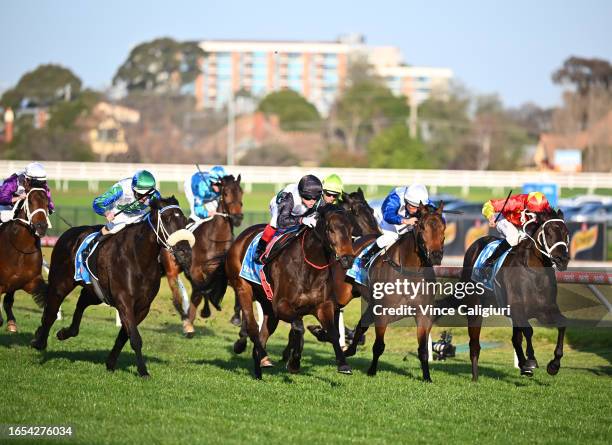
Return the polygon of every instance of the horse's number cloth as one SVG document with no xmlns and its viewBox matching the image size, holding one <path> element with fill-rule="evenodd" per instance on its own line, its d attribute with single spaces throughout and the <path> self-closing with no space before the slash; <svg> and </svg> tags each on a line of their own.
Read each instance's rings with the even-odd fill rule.
<svg viewBox="0 0 612 445">
<path fill-rule="evenodd" d="M 93 232 L 84 238 L 77 250 L 75 257 L 75 272 L 74 277 L 75 281 L 81 281 L 87 284 L 91 284 L 91 273 L 88 268 L 86 264 L 85 258 L 82 258 L 82 252 L 90 243 L 97 234 L 99 232 Z"/>
<path fill-rule="evenodd" d="M 354 261 L 352 267 L 348 270 L 347 275 L 352 278 L 358 283 L 367 286 L 368 284 L 368 275 L 369 267 L 383 251 L 383 250 L 376 253 L 370 260 L 368 265 L 362 263 L 362 259 L 365 254 L 376 244 L 374 242 L 368 246 L 364 248 Z"/>
<path fill-rule="evenodd" d="M 494 290 L 494 279 L 497 273 L 503 264 L 505 259 L 509 252 L 509 249 L 501 255 L 493 266 L 493 270 L 488 279 L 482 276 L 481 271 L 484 267 L 484 263 L 492 254 L 501 241 L 502 240 L 496 240 L 487 244 L 478 257 L 473 268 L 471 280 L 482 283 L 487 289 Z"/>
</svg>

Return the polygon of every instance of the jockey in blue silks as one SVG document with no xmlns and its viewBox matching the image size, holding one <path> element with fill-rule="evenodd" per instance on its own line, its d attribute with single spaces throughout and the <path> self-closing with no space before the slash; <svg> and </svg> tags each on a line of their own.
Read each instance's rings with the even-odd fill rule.
<svg viewBox="0 0 612 445">
<path fill-rule="evenodd" d="M 377 252 L 389 247 L 399 239 L 400 234 L 413 229 L 418 220 L 418 209 L 420 204 L 426 205 L 430 205 L 429 196 L 427 189 L 423 184 L 413 184 L 407 187 L 398 187 L 392 190 L 383 201 L 380 212 L 375 211 L 375 215 L 383 234 L 377 238 L 376 242 L 362 258 L 361 263 L 364 266 Z"/>
<path fill-rule="evenodd" d="M 218 207 L 221 189 L 222 180 L 227 174 L 225 170 L 222 166 L 213 166 L 209 172 L 203 172 L 197 171 L 185 181 L 184 188 L 185 194 L 191 210 L 190 219 L 196 221 L 214 216 Z"/>
</svg>

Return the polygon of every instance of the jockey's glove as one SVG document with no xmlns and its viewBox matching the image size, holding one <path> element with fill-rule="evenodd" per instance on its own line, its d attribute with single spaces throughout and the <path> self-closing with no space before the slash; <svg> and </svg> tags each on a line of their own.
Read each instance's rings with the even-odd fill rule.
<svg viewBox="0 0 612 445">
<path fill-rule="evenodd" d="M 311 216 L 304 217 L 302 220 L 302 224 L 312 228 L 316 227 L 317 219 L 315 215 L 309 215 Z"/>
</svg>

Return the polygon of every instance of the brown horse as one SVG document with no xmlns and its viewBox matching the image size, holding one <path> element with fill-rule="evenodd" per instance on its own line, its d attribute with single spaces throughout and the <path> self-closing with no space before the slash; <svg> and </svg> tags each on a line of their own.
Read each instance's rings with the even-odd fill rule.
<svg viewBox="0 0 612 445">
<path fill-rule="evenodd" d="M 49 332 L 56 318 L 57 311 L 65 297 L 78 285 L 82 287 L 71 325 L 57 332 L 58 340 L 65 340 L 78 335 L 83 312 L 89 305 L 101 304 L 101 297 L 118 310 L 122 324 L 114 345 L 106 361 L 108 371 L 114 371 L 119 354 L 128 339 L 135 353 L 139 376 L 149 376 L 142 354 L 142 340 L 137 328 L 147 315 L 152 302 L 159 290 L 162 270 L 159 261 L 160 251 L 165 248 L 173 251 L 178 261 L 188 268 L 191 257 L 191 247 L 194 242 L 193 235 L 185 229 L 187 220 L 174 197 L 156 199 L 151 202 L 151 211 L 143 221 L 129 225 L 100 244 L 94 251 L 94 262 L 98 280 L 98 286 L 75 281 L 74 277 L 75 269 L 74 261 L 77 250 L 84 238 L 93 232 L 100 230 L 101 226 L 89 226 L 73 227 L 62 234 L 53 250 L 46 303 L 41 324 L 31 345 L 40 350 L 46 349 Z"/>
<path fill-rule="evenodd" d="M 221 183 L 220 198 L 217 214 L 212 219 L 201 224 L 193 231 L 196 240 L 192 250 L 192 256 L 191 268 L 186 274 L 192 286 L 192 291 L 189 310 L 185 312 L 182 306 L 180 293 L 178 287 L 178 276 L 182 269 L 169 251 L 162 251 L 162 264 L 172 293 L 174 306 L 181 318 L 183 325 L 183 332 L 190 339 L 194 334 L 193 326 L 198 306 L 204 298 L 204 306 L 201 312 L 202 317 L 207 318 L 210 314 L 209 301 L 219 310 L 227 285 L 227 279 L 223 270 L 224 266 L 225 256 L 234 238 L 233 229 L 241 224 L 243 217 L 242 209 L 243 205 L 242 200 L 243 192 L 240 185 L 241 176 L 234 178 L 231 174 L 223 178 Z"/>
<path fill-rule="evenodd" d="M 376 375 L 379 358 L 385 350 L 384 338 L 387 326 L 392 322 L 404 318 L 408 315 L 399 311 L 385 311 L 385 309 L 400 309 L 404 307 L 412 307 L 417 327 L 418 353 L 424 381 L 431 381 L 428 360 L 428 338 L 432 323 L 432 317 L 429 312 L 423 311 L 421 307 L 433 307 L 435 293 L 424 291 L 425 283 L 435 281 L 433 266 L 441 263 L 443 252 L 445 223 L 442 217 L 443 202 L 435 211 L 421 203 L 418 210 L 419 218 L 413 230 L 403 234 L 387 251 L 377 257 L 372 264 L 369 271 L 369 286 L 355 284 L 356 290 L 367 300 L 368 305 L 358 325 L 352 342 L 346 352 L 347 357 L 355 354 L 358 341 L 370 324 L 375 323 L 376 339 L 372 349 L 374 355 L 367 375 Z M 384 296 L 376 295 L 375 289 L 386 289 L 389 284 L 397 284 L 398 280 L 417 284 L 423 282 L 421 290 L 409 295 L 405 293 L 406 287 L 392 286 L 390 290 L 384 292 Z"/>
<path fill-rule="evenodd" d="M 518 358 L 521 375 L 532 376 L 534 368 L 538 367 L 532 343 L 533 329 L 528 320 L 535 317 L 541 324 L 558 327 L 558 336 L 553 359 L 548 363 L 547 372 L 551 375 L 556 375 L 560 368 L 560 361 L 563 355 L 563 343 L 567 320 L 561 313 L 557 304 L 557 283 L 554 269 L 565 270 L 569 261 L 569 232 L 563 220 L 563 213 L 560 211 L 541 214 L 531 214 L 531 221 L 524 226 L 526 236 L 516 247 L 512 248 L 495 277 L 496 285 L 495 293 L 499 293 L 505 297 L 505 302 L 510 308 L 510 316 L 513 326 L 512 343 Z M 467 316 L 473 382 L 478 380 L 478 364 L 480 349 L 480 334 L 483 318 L 479 315 Z M 488 236 L 479 239 L 470 246 L 465 254 L 461 278 L 461 282 L 471 282 L 474 265 L 480 253 L 488 243 L 497 238 Z M 482 295 L 472 293 L 461 300 L 451 297 L 437 303 L 438 307 L 450 307 L 462 304 L 470 308 L 479 306 L 486 300 L 495 302 L 495 295 L 488 290 Z M 522 348 L 523 335 L 527 343 L 526 356 Z"/>
<path fill-rule="evenodd" d="M 44 236 L 49 226 L 48 213 L 48 199 L 46 190 L 34 183 L 25 198 L 16 205 L 14 219 L 10 221 L 0 225 L 0 245 L 2 245 L 2 254 L 0 258 L 0 295 L 5 294 L 3 305 L 7 316 L 7 329 L 11 332 L 17 332 L 16 320 L 12 309 L 15 291 L 22 289 L 31 294 L 38 305 L 43 307 L 46 284 L 42 277 L 42 253 L 39 239 Z M 0 327 L 3 323 L 0 311 Z"/>
<path fill-rule="evenodd" d="M 268 338 L 275 330 L 280 320 L 291 322 L 308 314 L 313 315 L 321 322 L 331 338 L 335 353 L 339 373 L 351 373 L 339 344 L 338 332 L 334 325 L 335 313 L 335 305 L 330 276 L 330 262 L 334 258 L 339 259 L 345 270 L 349 268 L 354 258 L 351 240 L 352 226 L 349 218 L 345 212 L 333 205 L 326 205 L 318 210 L 319 218 L 315 229 L 301 229 L 300 235 L 264 267 L 273 292 L 272 301 L 267 299 L 261 285 L 254 284 L 240 277 L 241 264 L 251 241 L 265 226 L 259 225 L 248 228 L 237 238 L 228 252 L 225 269 L 230 283 L 239 298 L 248 334 L 253 344 L 254 375 L 258 379 L 262 377 L 261 367 L 270 365 L 265 348 Z M 259 301 L 266 316 L 260 333 L 253 312 L 253 301 Z M 294 370 L 291 359 L 287 364 L 290 371 Z"/>
</svg>

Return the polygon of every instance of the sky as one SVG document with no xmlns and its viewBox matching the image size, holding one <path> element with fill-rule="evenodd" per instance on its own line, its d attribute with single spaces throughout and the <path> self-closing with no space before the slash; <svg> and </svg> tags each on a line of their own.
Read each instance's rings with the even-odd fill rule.
<svg viewBox="0 0 612 445">
<path fill-rule="evenodd" d="M 571 55 L 612 59 L 612 1 L 598 0 L 569 1 L 563 0 L 463 1 L 321 0 L 248 1 L 164 0 L 109 0 L 103 1 L 71 0 L 0 0 L 0 90 L 14 86 L 22 74 L 44 63 L 57 63 L 72 69 L 88 87 L 101 88 L 109 85 L 116 70 L 125 60 L 134 45 L 165 35 L 180 40 L 225 39 L 332 40 L 344 33 L 362 33 L 370 45 L 388 45 L 400 47 L 407 64 L 452 68 L 455 78 L 476 94 L 498 93 L 507 106 L 517 106 L 526 102 L 533 102 L 546 107 L 560 104 L 562 89 L 551 82 L 551 74 Z"/>
</svg>

